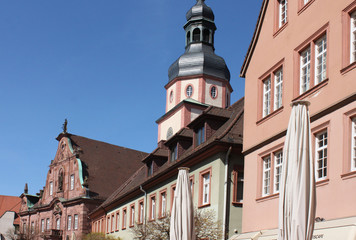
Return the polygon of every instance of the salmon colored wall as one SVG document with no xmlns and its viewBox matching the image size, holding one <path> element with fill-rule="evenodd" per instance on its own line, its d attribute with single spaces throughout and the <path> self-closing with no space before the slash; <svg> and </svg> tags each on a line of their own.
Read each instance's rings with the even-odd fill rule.
<svg viewBox="0 0 356 240">
<path fill-rule="evenodd" d="M 278 194 L 262 198 L 262 175 L 261 156 L 280 145 L 283 145 L 284 137 L 275 139 L 269 143 L 252 149 L 267 140 L 286 130 L 291 110 L 290 104 L 293 100 L 300 99 L 311 101 L 310 112 L 311 116 L 336 104 L 346 98 L 355 94 L 356 90 L 356 73 L 355 64 L 345 64 L 345 25 L 345 9 L 353 9 L 356 1 L 350 0 L 317 0 L 313 1 L 303 8 L 298 1 L 288 1 L 288 21 L 280 30 L 276 30 L 275 5 L 278 0 L 271 0 L 268 5 L 261 32 L 246 74 L 245 91 L 244 137 L 245 165 L 244 197 L 243 218 L 243 232 L 247 232 L 278 227 Z M 348 133 L 350 117 L 356 115 L 356 102 L 353 102 L 312 122 L 311 127 L 316 131 L 322 127 L 327 127 L 328 133 L 328 175 L 327 180 L 317 184 L 317 216 L 322 217 L 328 220 L 356 215 L 356 194 L 354 190 L 356 186 L 356 172 L 350 172 L 348 167 L 349 155 L 349 138 Z M 310 91 L 300 97 L 298 88 L 299 84 L 299 60 L 298 51 L 309 43 L 313 44 L 314 39 L 325 31 L 327 35 L 327 79 Z M 261 78 L 280 62 L 283 64 L 283 107 L 277 111 L 262 119 L 262 89 Z"/>
</svg>

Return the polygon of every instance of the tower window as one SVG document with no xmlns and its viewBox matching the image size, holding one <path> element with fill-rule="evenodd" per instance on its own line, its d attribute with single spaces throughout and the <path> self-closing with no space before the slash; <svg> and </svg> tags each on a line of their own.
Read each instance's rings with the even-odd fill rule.
<svg viewBox="0 0 356 240">
<path fill-rule="evenodd" d="M 172 135 L 173 137 L 173 130 L 171 126 L 167 131 L 167 132 L 166 138 L 169 139 Z"/>
<path fill-rule="evenodd" d="M 203 40 L 204 42 L 208 42 L 209 44 L 209 37 L 210 33 L 208 29 L 204 29 L 203 32 Z"/>
<path fill-rule="evenodd" d="M 193 89 L 191 85 L 188 85 L 186 89 L 186 93 L 187 97 L 191 97 L 193 92 Z"/>
<path fill-rule="evenodd" d="M 187 32 L 186 40 L 187 46 L 190 42 L 190 32 L 191 31 Z"/>
<path fill-rule="evenodd" d="M 201 41 L 200 40 L 200 30 L 201 29 L 198 28 L 194 29 L 193 34 L 193 42 Z"/>
<path fill-rule="evenodd" d="M 170 97 L 169 98 L 170 102 L 173 102 L 173 91 L 170 92 Z"/>
<path fill-rule="evenodd" d="M 212 86 L 210 90 L 210 94 L 213 99 L 215 99 L 217 96 L 217 90 L 216 86 Z"/>
</svg>

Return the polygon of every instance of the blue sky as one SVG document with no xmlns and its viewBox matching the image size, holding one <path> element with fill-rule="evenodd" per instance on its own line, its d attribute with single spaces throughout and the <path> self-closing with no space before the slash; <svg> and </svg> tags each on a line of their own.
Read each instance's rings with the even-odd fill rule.
<svg viewBox="0 0 356 240">
<path fill-rule="evenodd" d="M 136 0 L 132 1 L 112 0 L 30 0 L 0 1 L 0 179 L 0 195 L 20 196 L 27 181 L 29 188 L 29 193 L 34 194 L 44 186 L 49 164 L 55 155 L 58 142 L 54 139 L 62 130 L 63 119 L 68 118 L 68 131 L 74 134 L 142 151 L 151 152 L 157 145 L 157 125 L 155 121 L 165 113 L 165 91 L 164 86 L 168 81 L 168 68 L 184 51 L 184 35 L 185 13 L 195 4 L 195 0 Z M 224 58 L 231 72 L 231 84 L 233 88 L 232 103 L 244 96 L 244 79 L 239 78 L 239 72 L 250 42 L 256 23 L 262 0 L 206 0 L 206 4 L 214 10 L 216 27 L 215 42 L 216 53 Z"/>
</svg>

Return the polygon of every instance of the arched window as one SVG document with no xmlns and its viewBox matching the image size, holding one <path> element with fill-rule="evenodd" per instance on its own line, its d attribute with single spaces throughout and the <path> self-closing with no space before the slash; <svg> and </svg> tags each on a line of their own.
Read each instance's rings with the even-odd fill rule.
<svg viewBox="0 0 356 240">
<path fill-rule="evenodd" d="M 188 31 L 186 36 L 186 40 L 187 46 L 190 42 L 190 31 Z"/>
<path fill-rule="evenodd" d="M 198 28 L 194 29 L 193 34 L 193 42 L 201 41 L 200 40 L 200 30 L 201 29 Z"/>
<path fill-rule="evenodd" d="M 172 135 L 173 137 L 173 131 L 172 127 L 170 127 L 167 132 L 166 138 L 169 139 Z"/>
<path fill-rule="evenodd" d="M 209 43 L 209 39 L 210 31 L 208 29 L 204 29 L 203 32 L 203 41 Z"/>
</svg>

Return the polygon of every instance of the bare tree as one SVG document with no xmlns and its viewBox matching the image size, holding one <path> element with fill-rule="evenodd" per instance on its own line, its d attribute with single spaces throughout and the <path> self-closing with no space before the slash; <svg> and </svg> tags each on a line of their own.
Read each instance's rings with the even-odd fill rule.
<svg viewBox="0 0 356 240">
<path fill-rule="evenodd" d="M 195 218 L 194 216 L 195 224 L 195 229 L 197 240 L 204 239 L 222 239 L 222 226 L 221 222 L 217 221 L 215 211 L 211 209 L 209 210 L 203 210 L 195 209 Z M 154 220 L 156 221 L 150 221 L 145 225 L 136 223 L 134 227 L 131 230 L 134 236 L 134 239 L 141 240 L 169 240 L 170 226 L 170 213 L 165 218 Z"/>
</svg>

